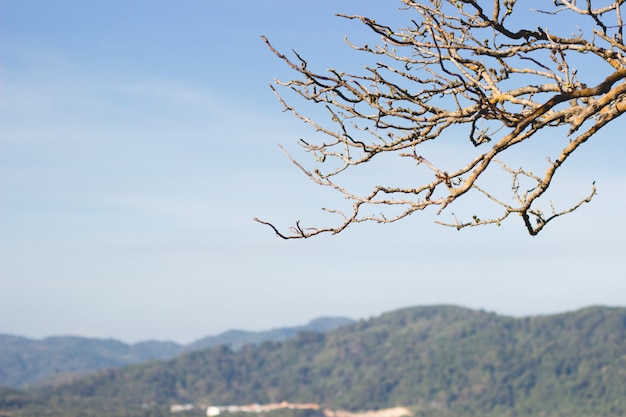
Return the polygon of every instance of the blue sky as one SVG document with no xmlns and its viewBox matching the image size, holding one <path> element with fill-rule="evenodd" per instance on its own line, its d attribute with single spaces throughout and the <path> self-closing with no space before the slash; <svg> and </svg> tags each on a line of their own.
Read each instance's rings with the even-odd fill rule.
<svg viewBox="0 0 626 417">
<path fill-rule="evenodd" d="M 625 118 L 614 123 L 587 144 L 563 169 L 556 194 L 573 202 L 595 181 L 599 192 L 592 203 L 546 228 L 538 238 L 526 235 L 516 218 L 499 228 L 477 228 L 460 232 L 433 224 L 434 214 L 425 212 L 396 225 L 358 225 L 337 236 L 286 242 L 276 238 L 270 230 L 252 221 L 255 215 L 286 227 L 298 219 L 314 224 L 334 220 L 318 210 L 342 199 L 309 183 L 281 153 L 279 143 L 296 150 L 295 140 L 312 132 L 283 111 L 267 84 L 292 75 L 267 49 L 259 37 L 264 33 L 276 47 L 286 52 L 294 47 L 320 69 L 360 64 L 343 43 L 343 36 L 364 36 L 359 24 L 335 17 L 334 12 L 370 14 L 380 21 L 402 18 L 398 3 L 361 0 L 306 2 L 289 0 L 218 2 L 205 0 L 88 2 L 64 0 L 0 0 L 0 332 L 35 337 L 66 334 L 116 338 L 129 342 L 152 339 L 186 342 L 233 328 L 255 330 L 301 324 L 324 314 L 365 318 L 406 306 L 450 303 L 512 315 L 555 313 L 597 304 L 626 306 L 626 282 L 622 264 L 626 223 L 623 213 L 626 180 L 623 163 Z"/>
</svg>

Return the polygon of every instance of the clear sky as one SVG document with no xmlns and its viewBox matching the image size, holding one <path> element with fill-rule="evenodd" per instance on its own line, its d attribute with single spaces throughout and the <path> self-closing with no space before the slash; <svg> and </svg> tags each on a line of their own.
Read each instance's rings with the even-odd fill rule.
<svg viewBox="0 0 626 417">
<path fill-rule="evenodd" d="M 293 75 L 264 45 L 259 36 L 265 33 L 276 47 L 288 53 L 292 47 L 321 68 L 338 67 L 352 57 L 342 39 L 361 30 L 360 24 L 335 17 L 334 12 L 370 14 L 379 21 L 401 17 L 395 1 L 353 0 L 306 2 L 297 0 L 239 1 L 187 0 L 147 0 L 92 2 L 73 0 L 0 0 L 0 332 L 38 338 L 51 335 L 75 335 L 116 338 L 128 342 L 155 339 L 186 343 L 233 328 L 256 330 L 303 324 L 316 317 L 333 314 L 363 319 L 402 307 L 449 303 L 516 316 L 562 312 L 592 305 L 626 306 L 626 274 L 623 268 L 626 228 L 624 117 L 601 132 L 565 166 L 556 186 L 568 202 L 585 194 L 594 179 L 599 191 L 592 203 L 547 227 L 537 238 L 528 236 L 517 218 L 499 228 L 477 228 L 460 231 L 433 225 L 434 214 L 415 215 L 396 225 L 355 225 L 339 236 L 284 242 L 269 230 L 251 220 L 255 215 L 286 227 L 298 219 L 315 224 L 333 220 L 319 211 L 339 198 L 311 184 L 279 151 L 279 142 L 294 150 L 296 139 L 312 134 L 307 127 L 284 112 L 268 86 L 274 79 Z"/>
</svg>

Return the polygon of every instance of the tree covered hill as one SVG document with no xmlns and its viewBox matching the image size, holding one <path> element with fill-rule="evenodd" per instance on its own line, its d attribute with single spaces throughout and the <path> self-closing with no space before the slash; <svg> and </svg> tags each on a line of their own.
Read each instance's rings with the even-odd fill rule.
<svg viewBox="0 0 626 417">
<path fill-rule="evenodd" d="M 0 386 L 16 388 L 62 380 L 92 371 L 125 366 L 131 364 L 145 362 L 152 360 L 164 360 L 173 358 L 181 353 L 224 344 L 236 350 L 248 344 L 257 344 L 267 340 L 274 340 L 278 341 L 293 337 L 300 331 L 327 331 L 355 321 L 344 317 L 322 317 L 313 320 L 306 325 L 278 328 L 265 331 L 256 331 L 230 330 L 214 336 L 209 336 L 187 345 L 164 341 L 145 341 L 133 344 L 128 344 L 112 339 L 100 339 L 70 336 L 49 337 L 41 340 L 35 340 L 13 335 L 0 335 Z"/>
<path fill-rule="evenodd" d="M 107 371 L 43 391 L 29 393 L 33 400 L 46 405 L 47 410 L 100 409 L 106 404 L 110 416 L 114 409 L 133 410 L 147 404 L 157 407 L 175 403 L 193 403 L 198 405 L 264 403 L 280 401 L 318 403 L 325 407 L 352 409 L 375 409 L 400 405 L 411 406 L 418 415 L 447 416 L 626 416 L 626 309 L 595 307 L 564 314 L 516 319 L 452 306 L 434 306 L 404 309 L 350 325 L 328 333 L 301 333 L 295 338 L 280 342 L 267 342 L 235 351 L 225 346 L 187 353 L 167 362 L 155 362 Z"/>
</svg>

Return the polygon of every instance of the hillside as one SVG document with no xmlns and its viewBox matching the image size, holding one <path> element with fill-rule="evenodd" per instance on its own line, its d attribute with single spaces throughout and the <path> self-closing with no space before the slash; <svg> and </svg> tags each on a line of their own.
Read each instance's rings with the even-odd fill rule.
<svg viewBox="0 0 626 417">
<path fill-rule="evenodd" d="M 281 341 L 294 336 L 301 331 L 327 331 L 353 322 L 354 320 L 342 317 L 322 317 L 313 320 L 305 325 L 260 331 L 230 330 L 215 336 L 209 336 L 187 345 L 182 345 L 172 342 L 150 341 L 128 344 L 112 339 L 100 339 L 69 336 L 50 337 L 40 340 L 36 340 L 10 335 L 0 335 L 0 386 L 18 388 L 64 380 L 93 371 L 119 367 L 154 360 L 164 360 L 173 358 L 181 353 L 221 345 L 226 345 L 236 350 L 248 344 L 256 344 L 271 340 Z"/>
<path fill-rule="evenodd" d="M 436 306 L 405 309 L 353 324 L 328 333 L 302 333 L 283 342 L 267 342 L 235 351 L 225 346 L 187 353 L 167 362 L 155 362 L 102 372 L 75 382 L 36 392 L 29 392 L 29 400 L 21 400 L 24 407 L 44 404 L 51 415 L 67 415 L 70 410 L 87 409 L 109 415 L 141 415 L 141 406 L 149 405 L 155 411 L 174 403 L 193 403 L 202 408 L 210 404 L 243 404 L 285 401 L 319 404 L 326 407 L 354 410 L 410 406 L 418 416 L 626 416 L 626 309 L 595 307 L 571 313 L 518 319 L 451 306 Z"/>
</svg>

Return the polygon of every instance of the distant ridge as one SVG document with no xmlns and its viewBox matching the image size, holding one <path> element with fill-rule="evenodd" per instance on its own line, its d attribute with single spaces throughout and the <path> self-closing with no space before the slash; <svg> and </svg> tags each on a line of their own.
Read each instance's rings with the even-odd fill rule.
<svg viewBox="0 0 626 417">
<path fill-rule="evenodd" d="M 147 341 L 129 344 L 113 339 L 102 339 L 71 336 L 57 336 L 36 340 L 14 335 L 0 334 L 0 386 L 17 388 L 61 381 L 70 377 L 104 369 L 117 368 L 133 364 L 155 360 L 165 360 L 173 358 L 182 353 L 212 347 L 218 345 L 226 345 L 236 350 L 248 344 L 257 344 L 266 341 L 280 341 L 295 336 L 302 331 L 325 332 L 355 321 L 344 317 L 321 317 L 313 320 L 306 325 L 261 331 L 230 330 L 215 336 L 206 337 L 187 345 L 181 345 L 173 342 Z"/>
<path fill-rule="evenodd" d="M 285 327 L 256 332 L 239 330 L 233 330 L 227 331 L 216 336 L 209 336 L 194 342 L 186 346 L 183 350 L 187 351 L 203 349 L 219 345 L 226 345 L 236 350 L 248 344 L 258 344 L 268 340 L 275 341 L 281 341 L 295 336 L 300 332 L 307 331 L 323 333 L 345 325 L 352 324 L 355 320 L 344 317 L 321 317 L 311 321 L 306 325 L 291 327 Z"/>
</svg>

